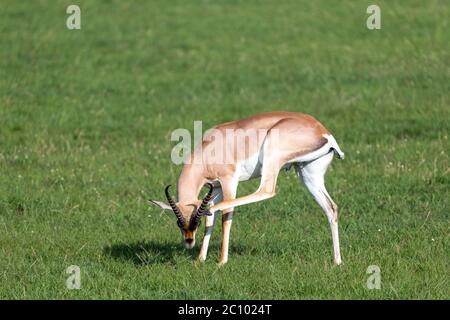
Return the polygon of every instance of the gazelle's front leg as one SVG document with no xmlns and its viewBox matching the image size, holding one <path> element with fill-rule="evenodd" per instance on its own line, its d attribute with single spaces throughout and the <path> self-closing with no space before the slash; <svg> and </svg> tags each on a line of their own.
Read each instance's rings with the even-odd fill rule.
<svg viewBox="0 0 450 320">
<path fill-rule="evenodd" d="M 279 167 L 275 167 L 275 169 L 271 171 L 268 169 L 265 170 L 270 172 L 264 172 L 264 166 L 261 180 L 260 185 L 257 191 L 249 195 L 237 198 L 234 196 L 228 199 L 225 196 L 225 189 L 224 192 L 224 201 L 210 207 L 210 212 L 214 213 L 218 211 L 227 212 L 228 209 L 232 209 L 236 207 L 248 204 L 265 200 L 271 198 L 275 196 L 275 190 Z"/>
<path fill-rule="evenodd" d="M 219 262 L 220 266 L 225 264 L 228 260 L 229 241 L 232 222 L 233 212 L 233 208 L 229 208 L 224 210 L 223 209 L 222 222 L 222 243 L 221 254 Z M 225 179 L 220 183 L 222 183 L 223 197 L 224 201 L 230 201 L 235 199 L 237 190 L 238 183 L 238 179 Z"/>
<path fill-rule="evenodd" d="M 229 243 L 230 233 L 232 222 L 233 213 L 233 209 L 227 211 L 230 211 L 228 212 L 223 214 L 222 217 L 222 241 L 221 256 L 219 261 L 219 265 L 224 265 L 228 260 Z"/>
<path fill-rule="evenodd" d="M 203 240 L 200 252 L 198 258 L 199 261 L 205 261 L 207 256 L 209 244 L 215 220 L 216 215 L 214 214 L 213 214 L 209 216 L 206 216 L 205 227 L 205 231 Z M 214 188 L 212 199 L 212 203 L 213 205 L 223 200 L 223 194 L 222 189 L 219 185 Z"/>
<path fill-rule="evenodd" d="M 204 261 L 206 260 L 209 244 L 209 243 L 213 228 L 215 219 L 215 214 L 214 214 L 210 216 L 206 216 L 205 227 L 205 232 L 200 252 L 198 258 L 199 261 Z"/>
</svg>

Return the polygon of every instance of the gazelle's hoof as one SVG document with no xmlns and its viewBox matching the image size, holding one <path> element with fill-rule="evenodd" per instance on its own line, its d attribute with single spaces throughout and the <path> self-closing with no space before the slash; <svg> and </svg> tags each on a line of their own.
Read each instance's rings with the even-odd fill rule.
<svg viewBox="0 0 450 320">
<path fill-rule="evenodd" d="M 218 267 L 222 267 L 228 262 L 226 261 L 219 261 L 217 265 Z"/>
</svg>

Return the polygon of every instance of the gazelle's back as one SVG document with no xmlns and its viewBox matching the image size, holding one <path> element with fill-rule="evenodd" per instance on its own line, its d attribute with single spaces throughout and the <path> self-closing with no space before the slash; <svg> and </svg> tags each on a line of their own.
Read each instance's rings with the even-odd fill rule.
<svg viewBox="0 0 450 320">
<path fill-rule="evenodd" d="M 311 116 L 303 113 L 297 112 L 278 111 L 276 112 L 267 112 L 254 115 L 247 118 L 242 119 L 221 124 L 213 127 L 220 130 L 232 128 L 233 129 L 265 129 L 269 130 L 278 122 L 285 119 L 294 119 L 298 124 L 298 129 L 305 128 L 314 128 L 321 132 L 319 134 L 325 134 L 329 133 L 328 131 L 321 123 Z"/>
</svg>

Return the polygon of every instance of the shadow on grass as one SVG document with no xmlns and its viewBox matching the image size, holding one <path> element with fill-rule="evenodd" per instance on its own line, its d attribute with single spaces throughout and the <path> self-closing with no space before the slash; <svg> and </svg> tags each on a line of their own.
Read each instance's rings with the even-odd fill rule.
<svg viewBox="0 0 450 320">
<path fill-rule="evenodd" d="M 142 266 L 151 264 L 174 263 L 176 256 L 184 255 L 188 258 L 194 258 L 195 254 L 195 251 L 188 251 L 183 249 L 180 244 L 171 243 L 149 242 L 140 241 L 133 243 L 120 243 L 107 246 L 102 250 L 104 254 L 118 260 L 128 261 L 138 266 Z"/>
<path fill-rule="evenodd" d="M 183 248 L 181 244 L 175 243 L 148 242 L 141 241 L 133 243 L 119 243 L 104 247 L 103 254 L 118 260 L 121 260 L 131 262 L 137 266 L 142 266 L 154 264 L 174 264 L 177 259 L 183 258 L 190 259 L 193 261 L 197 258 L 199 251 L 198 247 L 192 250 L 187 250 Z M 252 250 L 240 245 L 231 245 L 229 249 L 231 254 L 240 254 L 251 253 Z M 211 245 L 209 250 L 210 254 L 208 254 L 210 259 L 218 259 L 214 251 L 217 251 L 218 255 L 220 246 Z"/>
</svg>

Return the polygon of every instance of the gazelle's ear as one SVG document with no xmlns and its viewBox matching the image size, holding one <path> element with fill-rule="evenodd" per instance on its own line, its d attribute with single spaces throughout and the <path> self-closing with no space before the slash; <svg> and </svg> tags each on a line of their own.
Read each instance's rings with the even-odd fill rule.
<svg viewBox="0 0 450 320">
<path fill-rule="evenodd" d="M 151 204 L 152 204 L 162 209 L 167 210 L 172 210 L 172 209 L 169 204 L 168 204 L 164 202 L 153 200 L 149 200 L 148 203 Z"/>
</svg>

